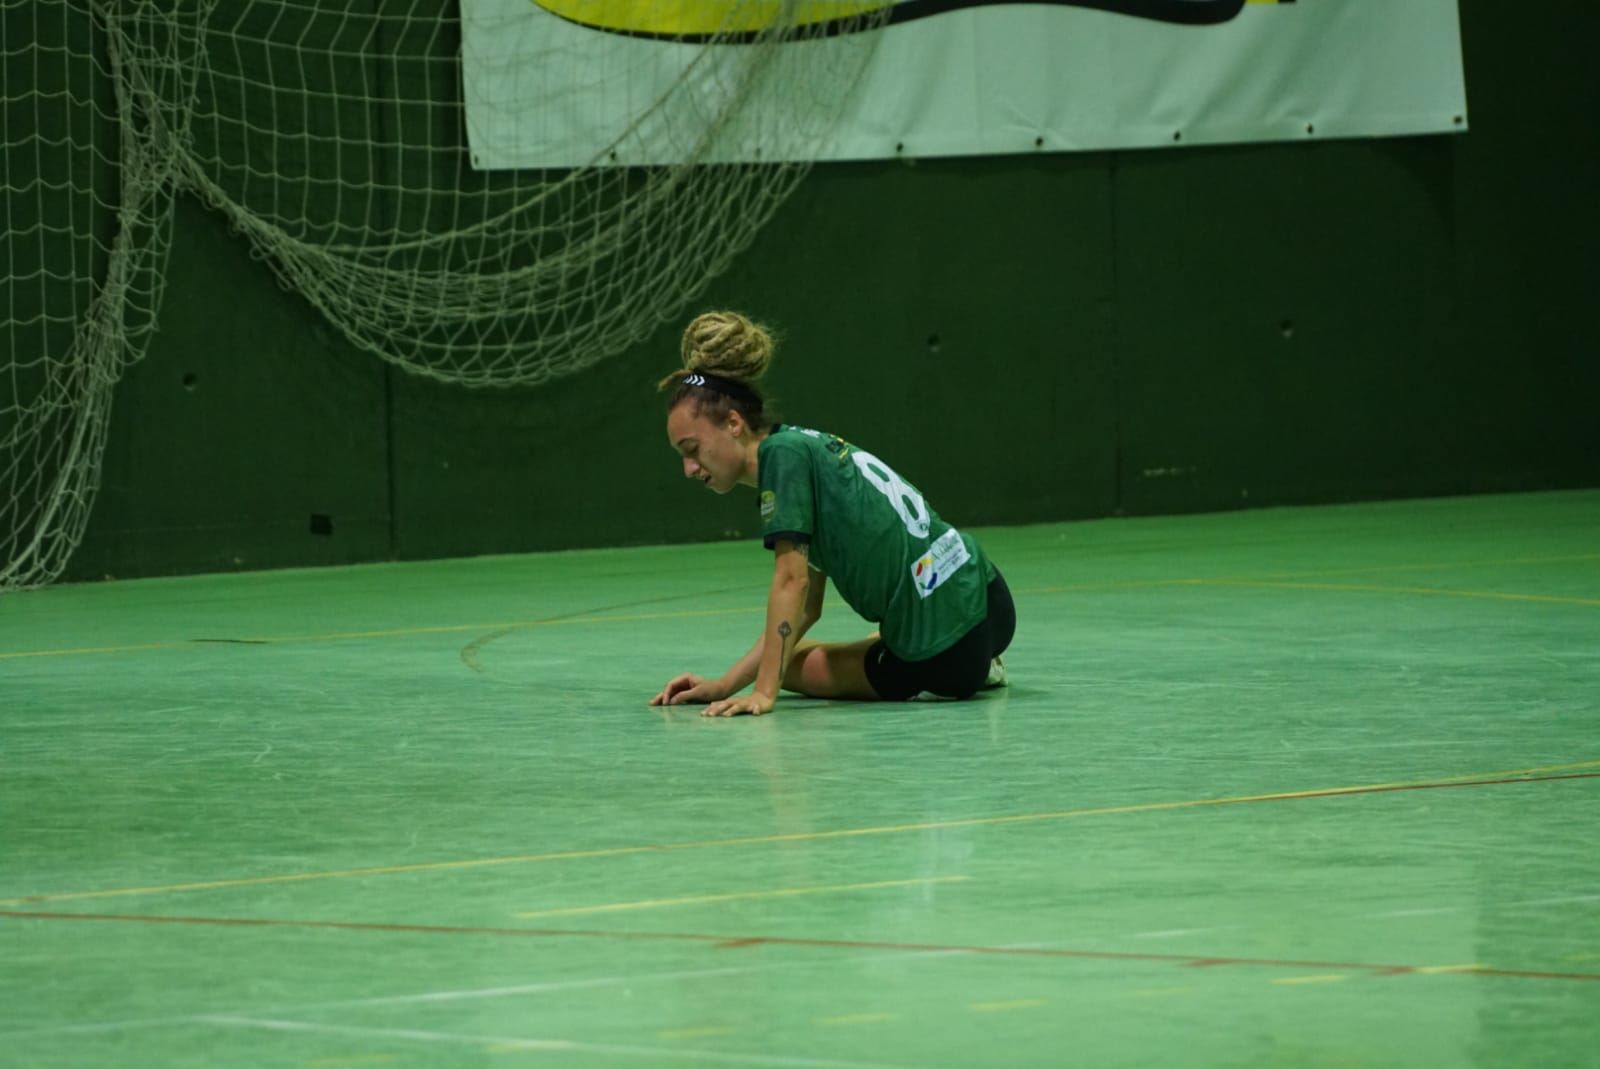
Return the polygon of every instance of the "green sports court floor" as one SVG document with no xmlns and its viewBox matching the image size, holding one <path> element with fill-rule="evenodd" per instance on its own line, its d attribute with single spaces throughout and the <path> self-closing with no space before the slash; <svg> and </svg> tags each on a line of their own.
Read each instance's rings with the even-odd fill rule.
<svg viewBox="0 0 1600 1069">
<path fill-rule="evenodd" d="M 602 551 L 57 587 L 0 598 L 0 1066 L 17 1067 L 773 1066 L 1528 1066 L 1600 1065 L 1600 492 L 1456 499 L 980 531 L 1017 596 L 1010 688 L 967 703 L 880 706 L 785 699 L 772 717 L 715 721 L 645 702 L 676 671 L 721 672 L 759 628 L 770 559 L 753 543 Z M 820 636 L 857 638 L 866 628 L 833 599 Z"/>
</svg>

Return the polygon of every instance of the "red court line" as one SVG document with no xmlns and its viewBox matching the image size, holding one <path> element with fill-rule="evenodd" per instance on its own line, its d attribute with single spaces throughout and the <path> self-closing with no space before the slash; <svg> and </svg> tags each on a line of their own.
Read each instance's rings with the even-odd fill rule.
<svg viewBox="0 0 1600 1069">
<path fill-rule="evenodd" d="M 1198 968 L 1251 967 L 1363 971 L 1375 976 L 1439 975 L 1437 966 L 1211 956 L 978 945 L 910 943 L 884 941 L 574 929 L 519 928 L 291 919 L 140 915 L 0 910 L 0 918 L 45 921 L 82 921 L 365 932 L 522 938 L 565 938 L 702 943 L 723 950 L 763 946 L 902 951 L 908 953 L 964 953 L 976 955 L 1159 963 Z M 1523 970 L 1467 966 L 1449 969 L 1447 974 L 1514 979 L 1600 981 L 1600 974 Z"/>
</svg>

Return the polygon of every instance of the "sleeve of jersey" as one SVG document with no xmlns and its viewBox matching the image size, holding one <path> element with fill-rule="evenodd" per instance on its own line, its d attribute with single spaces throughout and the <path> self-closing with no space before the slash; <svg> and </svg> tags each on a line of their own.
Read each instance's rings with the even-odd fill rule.
<svg viewBox="0 0 1600 1069">
<path fill-rule="evenodd" d="M 759 496 L 764 546 L 772 550 L 779 539 L 787 538 L 797 543 L 809 543 L 814 530 L 815 501 L 810 456 L 803 445 L 774 440 L 768 443 L 761 458 L 759 480 Z"/>
</svg>

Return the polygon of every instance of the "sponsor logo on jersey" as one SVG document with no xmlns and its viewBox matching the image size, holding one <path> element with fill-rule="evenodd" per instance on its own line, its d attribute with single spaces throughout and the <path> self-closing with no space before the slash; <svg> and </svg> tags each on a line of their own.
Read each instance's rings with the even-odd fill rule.
<svg viewBox="0 0 1600 1069">
<path fill-rule="evenodd" d="M 760 514 L 763 519 L 769 518 L 776 512 L 776 501 L 774 491 L 770 490 L 761 491 L 759 502 Z"/>
<path fill-rule="evenodd" d="M 957 529 L 952 528 L 929 546 L 928 550 L 911 564 L 910 569 L 914 584 L 920 597 L 926 598 L 972 558 Z"/>
</svg>

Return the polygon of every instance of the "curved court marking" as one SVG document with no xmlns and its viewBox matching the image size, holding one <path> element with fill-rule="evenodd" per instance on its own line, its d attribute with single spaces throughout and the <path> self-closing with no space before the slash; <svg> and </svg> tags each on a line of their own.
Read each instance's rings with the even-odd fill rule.
<svg viewBox="0 0 1600 1069">
<path fill-rule="evenodd" d="M 460 650 L 459 655 L 462 662 L 472 671 L 482 673 L 482 667 L 478 656 L 487 645 L 518 630 L 558 624 L 593 617 L 597 614 L 661 603 L 740 592 L 746 588 L 738 587 L 688 593 L 681 593 L 641 599 L 551 616 L 534 621 L 499 626 L 469 643 Z"/>
<path fill-rule="evenodd" d="M 503 927 L 276 918 L 119 914 L 0 910 L 0 918 L 45 921 L 64 921 L 239 928 L 282 929 L 534 939 L 584 939 L 642 942 L 696 942 L 723 951 L 769 946 L 853 950 L 879 950 L 910 954 L 949 954 L 1152 963 L 1199 969 L 1238 967 L 1354 972 L 1370 977 L 1437 976 L 1600 982 L 1600 973 L 1498 968 L 1475 963 L 1438 965 L 1330 961 L 1094 950 L 1052 947 L 925 943 L 717 933 Z"/>
<path fill-rule="evenodd" d="M 534 854 L 297 873 L 139 887 L 25 895 L 0 899 L 0 906 L 151 895 L 398 874 L 451 871 L 497 866 L 731 847 L 924 832 L 931 830 L 1043 822 L 1095 816 L 1118 815 L 1392 792 L 1600 778 L 1600 771 L 1580 771 L 1600 768 L 1600 758 L 1572 763 L 1407 782 L 1326 788 L 1301 791 L 994 816 L 708 840 L 584 849 Z"/>
<path fill-rule="evenodd" d="M 604 609 L 552 618 L 483 624 L 449 625 L 231 639 L 197 639 L 135 644 L 0 652 L 0 661 L 32 658 L 145 652 L 194 648 L 197 643 L 262 645 L 311 643 L 469 633 L 476 632 L 483 636 L 471 649 L 518 630 L 577 624 L 654 621 L 765 613 L 764 605 L 732 608 L 618 615 L 594 615 Z M 1421 587 L 1366 587 L 1355 585 L 1317 584 L 1296 585 L 1297 580 L 1397 571 L 1425 571 L 1600 561 L 1600 554 L 1376 566 L 1364 568 L 1270 574 L 1260 577 L 1181 578 L 1082 583 L 1017 589 L 1014 593 L 1028 595 L 1219 585 L 1279 587 L 1286 589 L 1318 589 L 1453 596 L 1471 598 L 1600 606 L 1600 599 L 1567 598 Z"/>
</svg>

